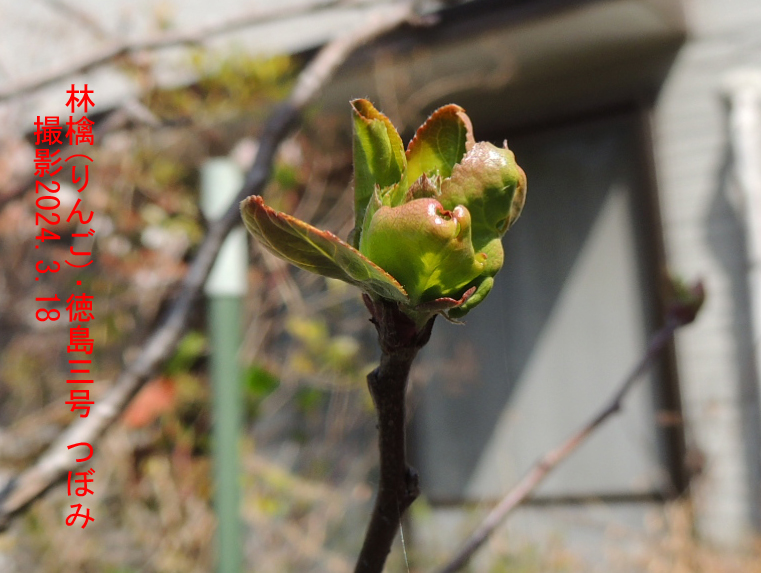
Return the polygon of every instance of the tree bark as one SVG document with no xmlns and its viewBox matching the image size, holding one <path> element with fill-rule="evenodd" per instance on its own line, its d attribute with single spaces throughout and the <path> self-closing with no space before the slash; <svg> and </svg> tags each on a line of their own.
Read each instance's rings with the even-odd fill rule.
<svg viewBox="0 0 761 573">
<path fill-rule="evenodd" d="M 406 463 L 406 394 L 408 377 L 412 363 L 419 350 L 428 342 L 435 316 L 420 329 L 392 303 L 372 300 L 365 294 L 364 300 L 372 315 L 372 321 L 378 331 L 382 353 L 380 365 L 368 375 L 367 382 L 378 416 L 378 439 L 380 458 L 380 475 L 378 491 L 372 515 L 354 573 L 381 573 L 401 523 L 401 517 L 419 494 L 417 472 Z"/>
</svg>

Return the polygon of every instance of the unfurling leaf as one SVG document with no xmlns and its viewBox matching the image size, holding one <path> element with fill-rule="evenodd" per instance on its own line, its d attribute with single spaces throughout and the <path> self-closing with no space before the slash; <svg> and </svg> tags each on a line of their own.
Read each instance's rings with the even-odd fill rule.
<svg viewBox="0 0 761 573">
<path fill-rule="evenodd" d="M 262 198 L 258 196 L 252 196 L 240 203 L 243 220 L 247 228 L 270 252 L 300 268 L 328 277 L 339 279 L 359 287 L 374 296 L 404 303 L 408 303 L 408 298 L 403 288 L 396 279 L 352 247 L 330 232 L 317 229 L 306 223 L 287 214 L 276 211 L 265 205 Z"/>
<path fill-rule="evenodd" d="M 360 228 L 363 222 L 366 208 L 376 188 L 382 189 L 398 183 L 406 166 L 404 146 L 400 137 L 388 118 L 374 108 L 369 101 L 360 99 L 352 101 L 354 126 L 353 152 L 355 160 L 354 180 L 355 200 L 355 227 Z M 358 247 L 358 236 L 353 245 Z"/>
<path fill-rule="evenodd" d="M 402 197 L 413 184 L 423 175 L 431 176 L 438 175 L 442 178 L 450 177 L 454 167 L 475 144 L 471 122 L 462 108 L 456 105 L 447 105 L 435 111 L 419 129 L 409 145 L 406 154 L 407 166 L 397 193 Z"/>
</svg>

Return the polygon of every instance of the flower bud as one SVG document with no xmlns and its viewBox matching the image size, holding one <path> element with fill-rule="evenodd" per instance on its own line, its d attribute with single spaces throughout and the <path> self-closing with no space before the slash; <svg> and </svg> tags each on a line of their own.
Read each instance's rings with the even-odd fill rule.
<svg viewBox="0 0 761 573">
<path fill-rule="evenodd" d="M 474 140 L 470 120 L 460 106 L 450 105 L 437 109 L 419 129 L 406 150 L 392 123 L 367 100 L 352 101 L 354 120 L 354 161 L 355 227 L 349 244 L 327 231 L 323 231 L 293 217 L 267 207 L 260 196 L 243 200 L 241 210 L 245 226 L 269 251 L 299 267 L 361 287 L 372 299 L 391 301 L 421 325 L 437 312 L 452 318 L 462 317 L 486 297 L 504 260 L 501 238 L 519 216 L 525 200 L 526 178 L 510 150 Z"/>
</svg>

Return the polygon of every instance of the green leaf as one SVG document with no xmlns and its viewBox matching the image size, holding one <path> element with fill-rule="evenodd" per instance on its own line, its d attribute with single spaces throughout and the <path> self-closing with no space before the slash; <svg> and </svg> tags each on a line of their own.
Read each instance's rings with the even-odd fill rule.
<svg viewBox="0 0 761 573">
<path fill-rule="evenodd" d="M 479 142 L 472 147 L 453 170 L 451 177 L 443 181 L 438 199 L 445 208 L 451 209 L 458 205 L 466 205 L 472 216 L 472 237 L 474 249 L 486 256 L 483 274 L 473 283 L 477 288 L 475 293 L 460 306 L 448 312 L 451 318 L 460 318 L 485 299 L 493 285 L 493 278 L 503 265 L 504 255 L 501 238 L 519 216 L 524 205 L 526 192 L 526 176 L 516 162 L 513 153 L 505 146 L 499 148 L 487 142 Z"/>
<path fill-rule="evenodd" d="M 327 401 L 328 395 L 327 391 L 319 388 L 309 387 L 303 387 L 298 389 L 294 398 L 296 406 L 304 413 L 306 413 L 317 410 L 319 408 Z"/>
<path fill-rule="evenodd" d="M 429 311 L 436 312 L 450 311 L 454 309 L 462 307 L 477 290 L 475 286 L 468 289 L 458 300 L 450 297 L 442 297 L 426 303 L 422 303 L 416 306 L 415 310 L 419 312 Z"/>
<path fill-rule="evenodd" d="M 270 252 L 300 268 L 328 277 L 339 279 L 359 287 L 372 296 L 383 298 L 406 304 L 410 302 L 403 287 L 389 274 L 355 249 L 332 233 L 320 230 L 296 218 L 268 207 L 260 196 L 250 196 L 241 203 L 241 213 L 246 227 Z"/>
<path fill-rule="evenodd" d="M 189 331 L 178 344 L 175 353 L 167 362 L 163 369 L 163 373 L 170 376 L 189 371 L 201 356 L 206 352 L 207 346 L 207 342 L 206 338 L 202 333 L 195 331 Z"/>
<path fill-rule="evenodd" d="M 450 319 L 458 319 L 462 318 L 471 310 L 483 301 L 492 289 L 494 282 L 494 276 L 483 276 L 478 279 L 474 292 L 464 301 L 456 307 L 449 310 L 447 314 Z"/>
<path fill-rule="evenodd" d="M 255 363 L 245 371 L 244 376 L 245 383 L 244 387 L 246 391 L 252 399 L 260 400 L 266 397 L 277 389 L 280 384 L 279 378 L 264 367 Z"/>
<path fill-rule="evenodd" d="M 525 202 L 526 186 L 525 174 L 515 161 L 514 154 L 506 147 L 499 148 L 487 142 L 476 143 L 454 168 L 450 177 L 442 181 L 439 199 L 445 209 L 452 209 L 458 205 L 465 205 L 471 213 L 473 224 L 473 237 L 474 247 L 478 250 L 483 250 L 495 239 L 501 238 L 519 216 Z"/>
<path fill-rule="evenodd" d="M 377 187 L 373 192 L 370 199 L 367 204 L 361 228 L 357 228 L 357 232 L 355 233 L 357 241 L 356 248 L 360 249 L 362 235 L 365 234 L 371 222 L 373 217 L 377 211 L 382 206 L 382 202 L 379 191 Z"/>
<path fill-rule="evenodd" d="M 365 210 L 376 187 L 383 189 L 399 182 L 406 165 L 405 153 L 403 143 L 398 133 L 388 118 L 377 110 L 368 100 L 358 99 L 351 102 L 353 110 L 354 128 L 353 153 L 354 159 L 355 213 L 355 231 L 353 241 L 355 248 L 359 243 L 359 230 L 362 226 Z"/>
<path fill-rule="evenodd" d="M 470 120 L 460 106 L 450 104 L 436 110 L 418 130 L 409 145 L 406 154 L 406 169 L 401 183 L 394 193 L 393 205 L 397 205 L 402 201 L 410 187 L 423 175 L 431 177 L 438 175 L 443 178 L 449 177 L 454 167 L 475 144 Z"/>
</svg>

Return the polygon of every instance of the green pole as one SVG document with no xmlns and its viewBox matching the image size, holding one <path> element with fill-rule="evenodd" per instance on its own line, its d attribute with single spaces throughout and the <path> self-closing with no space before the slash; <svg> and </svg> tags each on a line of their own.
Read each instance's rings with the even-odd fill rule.
<svg viewBox="0 0 761 573">
<path fill-rule="evenodd" d="M 238 296 L 211 296 L 208 313 L 211 339 L 211 370 L 213 389 L 213 432 L 215 495 L 215 505 L 218 521 L 216 538 L 218 573 L 238 573 L 241 569 L 241 532 L 239 512 L 239 477 L 238 446 L 241 424 L 240 370 L 237 356 L 240 345 L 240 320 L 241 302 Z"/>
<path fill-rule="evenodd" d="M 218 573 L 240 573 L 242 566 L 242 532 L 240 515 L 239 472 L 238 450 L 242 424 L 241 375 L 238 354 L 242 339 L 241 332 L 242 298 L 246 291 L 247 239 L 243 228 L 237 228 L 230 234 L 223 245 L 205 287 L 208 303 L 208 324 L 211 343 L 211 374 L 213 394 L 213 443 L 215 492 L 214 497 L 217 525 L 215 540 Z M 230 159 L 211 159 L 204 164 L 201 171 L 201 209 L 209 220 L 222 215 L 243 183 L 242 171 Z"/>
</svg>

